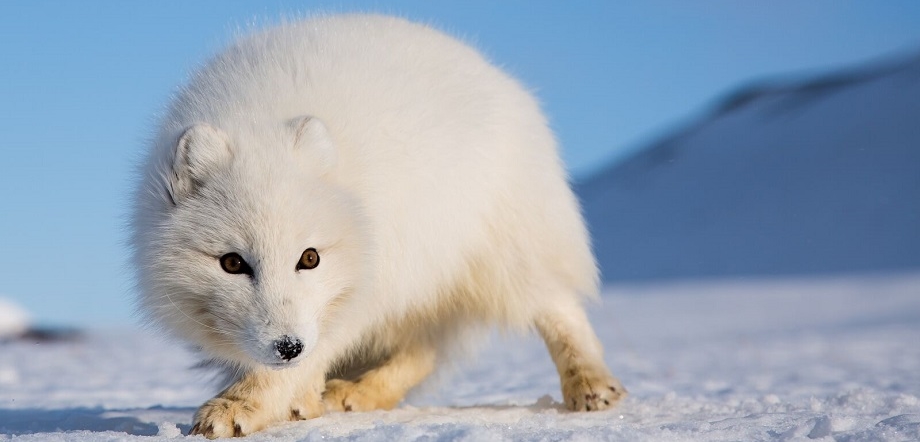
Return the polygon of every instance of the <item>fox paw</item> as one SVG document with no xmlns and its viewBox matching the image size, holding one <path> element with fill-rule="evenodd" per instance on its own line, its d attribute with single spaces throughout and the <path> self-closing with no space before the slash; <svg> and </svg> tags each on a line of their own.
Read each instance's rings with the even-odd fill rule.
<svg viewBox="0 0 920 442">
<path fill-rule="evenodd" d="M 243 400 L 234 400 L 218 397 L 210 400 L 200 407 L 195 415 L 194 424 L 190 431 L 189 435 L 202 435 L 209 439 L 229 437 L 241 437 L 260 430 L 266 426 L 267 422 L 259 418 L 256 407 Z"/>
<path fill-rule="evenodd" d="M 369 411 L 379 409 L 389 410 L 395 407 L 401 399 L 392 397 L 379 389 L 360 381 L 354 382 L 337 379 L 327 381 L 323 398 L 327 411 Z"/>
<path fill-rule="evenodd" d="M 612 407 L 627 396 L 627 392 L 616 378 L 601 370 L 570 369 L 563 380 L 562 385 L 563 395 L 566 407 L 573 411 L 591 411 L 604 410 Z"/>
<path fill-rule="evenodd" d="M 311 419 L 324 415 L 325 407 L 323 402 L 318 395 L 311 395 L 312 396 L 303 399 L 292 404 L 290 408 L 290 420 L 295 421 Z"/>
</svg>

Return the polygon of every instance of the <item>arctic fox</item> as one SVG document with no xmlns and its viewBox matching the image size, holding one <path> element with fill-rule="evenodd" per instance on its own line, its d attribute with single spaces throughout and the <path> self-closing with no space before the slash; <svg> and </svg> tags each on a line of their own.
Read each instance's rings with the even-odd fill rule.
<svg viewBox="0 0 920 442">
<path fill-rule="evenodd" d="M 559 374 L 566 407 L 579 411 L 601 410 L 615 405 L 627 393 L 605 366 L 600 345 L 581 304 L 597 294 L 598 274 L 578 204 L 568 185 L 553 136 L 533 96 L 470 47 L 426 26 L 387 16 L 343 14 L 284 24 L 238 40 L 203 66 L 177 94 L 158 127 L 135 196 L 132 239 L 139 291 L 139 307 L 150 321 L 194 346 L 227 373 L 227 388 L 198 409 L 191 432 L 211 438 L 246 435 L 279 421 L 313 418 L 331 410 L 354 411 L 393 408 L 443 360 L 469 330 L 493 326 L 521 330 L 535 329 L 544 339 Z"/>
</svg>

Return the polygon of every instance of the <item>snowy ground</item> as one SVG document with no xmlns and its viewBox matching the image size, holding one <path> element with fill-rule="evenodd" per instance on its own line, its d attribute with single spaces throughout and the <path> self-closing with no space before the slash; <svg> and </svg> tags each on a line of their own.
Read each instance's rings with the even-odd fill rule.
<svg viewBox="0 0 920 442">
<path fill-rule="evenodd" d="M 560 408 L 557 376 L 541 343 L 534 339 L 496 337 L 479 358 L 450 378 L 392 412 L 334 414 L 310 421 L 283 424 L 251 437 L 255 440 L 326 440 L 332 437 L 361 440 L 920 440 L 920 275 L 810 281 L 754 282 L 610 288 L 602 306 L 592 307 L 592 319 L 606 347 L 609 365 L 632 393 L 615 411 L 571 414 Z M 183 350 L 139 331 L 91 331 L 78 341 L 53 343 L 9 342 L 0 344 L 0 440 L 168 440 L 187 432 L 194 409 L 212 393 L 203 374 L 187 369 L 194 360 Z"/>
</svg>

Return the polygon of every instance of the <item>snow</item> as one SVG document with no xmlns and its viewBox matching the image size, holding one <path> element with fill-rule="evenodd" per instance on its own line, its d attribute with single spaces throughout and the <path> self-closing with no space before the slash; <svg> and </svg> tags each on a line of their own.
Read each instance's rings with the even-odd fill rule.
<svg viewBox="0 0 920 442">
<path fill-rule="evenodd" d="M 606 290 L 602 304 L 590 308 L 592 320 L 606 348 L 609 365 L 632 393 L 617 409 L 594 413 L 571 413 L 561 409 L 557 375 L 541 342 L 534 337 L 495 336 L 476 359 L 443 376 L 391 412 L 339 413 L 308 421 L 283 423 L 250 437 L 254 440 L 290 441 L 299 440 L 561 440 L 580 441 L 611 440 L 920 440 L 920 273 L 885 276 L 706 282 L 612 286 Z M 213 393 L 207 373 L 191 369 L 195 357 L 177 345 L 140 330 L 88 330 L 80 339 L 57 342 L 18 340 L 0 344 L 0 440 L 129 440 L 162 441 L 185 437 L 195 408 Z"/>
<path fill-rule="evenodd" d="M 6 298 L 0 297 L 0 340 L 13 338 L 21 335 L 27 331 L 30 321 L 29 316 L 23 308 Z M 0 382 L 2 382 L 4 372 L 0 371 Z"/>
</svg>

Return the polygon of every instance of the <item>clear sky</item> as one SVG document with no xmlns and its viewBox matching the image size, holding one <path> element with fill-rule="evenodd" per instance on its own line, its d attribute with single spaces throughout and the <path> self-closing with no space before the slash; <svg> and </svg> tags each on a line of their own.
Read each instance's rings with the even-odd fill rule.
<svg viewBox="0 0 920 442">
<path fill-rule="evenodd" d="M 318 11 L 372 11 L 392 13 L 435 25 L 472 43 L 537 93 L 561 141 L 564 157 L 575 177 L 582 177 L 695 115 L 720 95 L 753 80 L 779 75 L 802 75 L 899 54 L 920 52 L 920 2 L 912 0 L 875 2 L 834 0 L 708 1 L 661 0 L 611 1 L 368 1 L 300 2 L 277 1 L 7 2 L 0 4 L 0 257 L 0 293 L 27 308 L 39 323 L 81 326 L 131 324 L 132 285 L 123 238 L 135 163 L 141 157 L 153 120 L 191 68 L 220 47 L 239 28 Z"/>
</svg>

